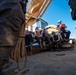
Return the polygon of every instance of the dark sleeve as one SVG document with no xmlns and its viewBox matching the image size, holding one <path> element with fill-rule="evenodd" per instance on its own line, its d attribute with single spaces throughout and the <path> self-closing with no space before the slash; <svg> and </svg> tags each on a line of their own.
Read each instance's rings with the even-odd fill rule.
<svg viewBox="0 0 76 75">
<path fill-rule="evenodd" d="M 42 34 L 43 37 L 45 37 L 45 30 Z"/>
<path fill-rule="evenodd" d="M 6 45 L 8 46 L 13 45 L 11 46 L 15 45 L 15 41 L 17 40 L 19 35 L 20 29 L 22 25 L 25 21 L 25 15 L 24 14 L 20 3 L 19 0 L 0 0 L 0 36 L 1 34 L 0 39 L 0 46 L 3 45 L 1 46 L 6 46 Z M 9 40 L 10 38 L 10 42 Z"/>
<path fill-rule="evenodd" d="M 59 25 L 56 26 L 59 27 Z"/>
</svg>

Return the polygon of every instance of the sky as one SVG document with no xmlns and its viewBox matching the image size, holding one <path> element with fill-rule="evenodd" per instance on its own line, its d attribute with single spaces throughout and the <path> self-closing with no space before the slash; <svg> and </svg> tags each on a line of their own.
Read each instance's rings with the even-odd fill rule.
<svg viewBox="0 0 76 75">
<path fill-rule="evenodd" d="M 49 25 L 51 24 L 58 25 L 58 20 L 62 20 L 62 24 L 63 23 L 67 26 L 67 30 L 70 30 L 71 32 L 70 38 L 76 38 L 76 31 L 75 27 L 76 25 L 76 21 L 74 20 L 72 20 L 71 13 L 70 12 L 70 8 L 68 4 L 68 0 L 52 0 L 51 4 L 49 5 L 42 17 L 43 19 L 47 21 Z"/>
</svg>

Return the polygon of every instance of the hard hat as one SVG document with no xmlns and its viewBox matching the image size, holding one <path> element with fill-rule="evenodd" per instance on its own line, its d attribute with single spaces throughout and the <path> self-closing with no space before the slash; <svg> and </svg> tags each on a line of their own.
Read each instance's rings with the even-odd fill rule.
<svg viewBox="0 0 76 75">
<path fill-rule="evenodd" d="M 58 23 L 63 22 L 60 20 L 58 20 Z"/>
</svg>

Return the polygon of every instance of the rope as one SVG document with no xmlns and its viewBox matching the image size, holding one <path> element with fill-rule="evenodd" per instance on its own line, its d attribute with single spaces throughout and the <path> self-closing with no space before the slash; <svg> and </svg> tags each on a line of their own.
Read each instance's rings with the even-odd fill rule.
<svg viewBox="0 0 76 75">
<path fill-rule="evenodd" d="M 17 64 L 18 70 L 22 70 L 20 68 L 20 62 L 23 60 L 21 60 L 23 57 L 26 57 L 27 60 L 27 58 L 25 45 L 25 38 L 24 40 L 25 35 L 24 37 L 25 24 L 23 24 L 21 29 L 20 34 L 18 40 L 14 49 L 11 53 L 11 59 L 12 59 L 17 62 Z M 26 60 L 25 63 L 26 65 Z M 25 56 L 25 55 L 26 55 L 26 56 Z"/>
</svg>

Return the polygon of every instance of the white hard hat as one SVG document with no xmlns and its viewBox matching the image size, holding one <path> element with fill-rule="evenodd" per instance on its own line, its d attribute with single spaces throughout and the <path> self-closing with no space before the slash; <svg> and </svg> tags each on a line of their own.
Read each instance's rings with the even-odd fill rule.
<svg viewBox="0 0 76 75">
<path fill-rule="evenodd" d="M 63 22 L 60 20 L 58 20 L 58 23 Z"/>
</svg>

